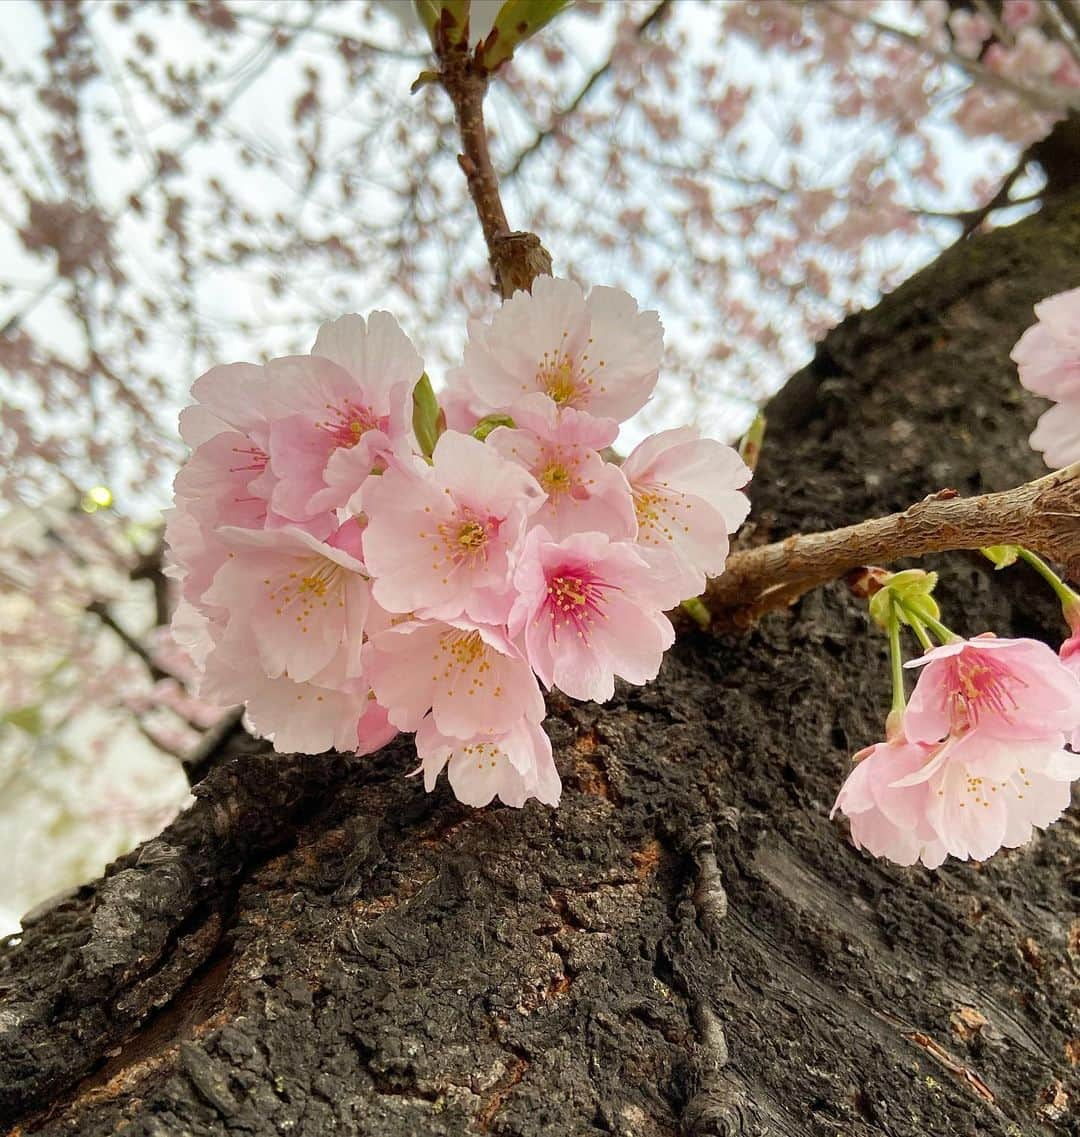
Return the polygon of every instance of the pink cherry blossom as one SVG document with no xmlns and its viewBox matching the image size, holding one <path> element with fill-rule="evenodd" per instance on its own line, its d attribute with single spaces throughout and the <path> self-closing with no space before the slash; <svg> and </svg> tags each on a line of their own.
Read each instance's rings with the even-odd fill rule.
<svg viewBox="0 0 1080 1137">
<path fill-rule="evenodd" d="M 1034 307 L 1039 322 L 1027 329 L 1012 351 L 1012 358 L 1017 364 L 1021 383 L 1034 393 L 1058 403 L 1042 415 L 1031 438 L 1032 447 L 1042 451 L 1048 466 L 1062 467 L 1080 459 L 1080 287 L 1046 298 Z"/>
<path fill-rule="evenodd" d="M 899 780 L 923 770 L 936 749 L 931 745 L 909 742 L 901 737 L 869 747 L 855 756 L 856 764 L 841 787 L 830 817 L 839 810 L 849 818 L 852 840 L 856 847 L 902 865 L 911 865 L 920 860 L 928 868 L 936 868 L 945 860 L 946 850 L 929 821 L 930 789 L 923 781 L 913 785 L 896 785 Z"/>
<path fill-rule="evenodd" d="M 450 386 L 464 388 L 485 413 L 502 412 L 513 414 L 521 408 L 544 409 L 569 407 L 615 423 L 625 421 L 645 405 L 655 386 L 663 350 L 662 329 L 656 312 L 641 312 L 630 294 L 611 287 L 594 287 L 587 296 L 575 282 L 541 275 L 534 281 L 531 293 L 519 292 L 504 304 L 489 325 L 471 320 L 463 365 L 449 376 Z"/>
<path fill-rule="evenodd" d="M 634 538 L 637 528 L 630 488 L 622 471 L 616 465 L 604 461 L 597 450 L 613 442 L 613 433 L 597 420 L 567 407 L 558 415 L 552 408 L 547 415 L 524 413 L 517 424 L 528 429 L 495 428 L 486 442 L 506 458 L 519 464 L 531 473 L 548 496 L 531 522 L 543 525 L 557 540 L 574 532 L 599 531 L 613 538 Z"/>
<path fill-rule="evenodd" d="M 383 475 L 370 479 L 355 506 L 364 509 L 369 519 L 363 543 L 365 561 L 374 579 L 374 597 L 388 611 L 449 620 L 465 614 L 481 623 L 503 623 L 512 599 L 509 594 L 512 555 L 524 532 L 527 518 L 544 502 L 544 491 L 526 471 L 471 436 L 449 431 L 440 436 L 429 465 L 420 459 L 396 461 Z"/>
<path fill-rule="evenodd" d="M 517 594 L 508 623 L 512 637 L 523 634 L 527 658 L 544 685 L 557 687 L 572 698 L 602 702 L 613 697 L 615 675 L 638 685 L 656 678 L 664 652 L 674 640 L 674 629 L 662 610 L 675 603 L 670 583 L 661 587 L 646 562 L 630 542 L 613 542 L 601 533 L 575 534 L 557 543 L 541 526 L 530 532 L 513 580 Z"/>
<path fill-rule="evenodd" d="M 364 654 L 365 675 L 394 725 L 403 730 L 416 730 L 429 709 L 435 726 L 442 735 L 468 739 L 478 734 L 496 735 L 507 732 L 522 716 L 539 723 L 546 712 L 537 681 L 525 659 L 501 629 L 455 620 L 447 622 L 414 622 L 399 625 L 370 639 Z"/>
<path fill-rule="evenodd" d="M 266 368 L 278 403 L 286 412 L 273 421 L 270 433 L 271 465 L 278 480 L 274 490 L 274 507 L 284 515 L 300 522 L 327 509 L 343 506 L 375 467 L 397 449 L 407 451 L 411 446 L 412 391 L 423 370 L 422 360 L 393 317 L 385 312 L 374 312 L 367 321 L 359 315 L 346 315 L 321 327 L 311 357 L 295 356 L 271 361 Z"/>
<path fill-rule="evenodd" d="M 975 729 L 940 744 L 930 761 L 920 769 L 900 777 L 891 784 L 896 789 L 913 789 L 924 785 L 928 792 L 926 818 L 949 854 L 961 859 L 985 860 L 1001 847 L 1018 847 L 1031 839 L 1034 828 L 1044 828 L 1059 818 L 1071 802 L 1071 782 L 1080 776 L 1080 757 L 1064 750 L 1062 736 L 1025 739 L 994 737 Z"/>
<path fill-rule="evenodd" d="M 520 719 L 504 735 L 481 735 L 465 740 L 440 734 L 432 716 L 427 716 L 416 733 L 416 746 L 427 791 L 432 790 L 442 769 L 446 766 L 449 781 L 455 796 L 466 805 L 485 806 L 497 795 L 508 806 L 521 807 L 531 796 L 551 806 L 557 805 L 561 794 L 561 783 L 553 761 L 550 741 L 540 725 L 527 718 Z"/>
<path fill-rule="evenodd" d="M 988 635 L 952 642 L 932 649 L 905 666 L 923 668 L 904 716 L 904 733 L 911 741 L 931 743 L 970 732 L 986 737 L 1016 740 L 1060 739 L 1080 722 L 1080 682 L 1047 645 L 1032 639 L 1006 639 Z"/>
<path fill-rule="evenodd" d="M 319 754 L 332 749 L 344 752 L 354 751 L 357 746 L 357 724 L 366 703 L 366 691 L 333 689 L 310 683 L 298 683 L 284 677 L 273 679 L 253 676 L 249 678 L 250 690 L 247 706 L 247 718 L 255 733 L 272 741 L 275 750 L 281 753 Z"/>
<path fill-rule="evenodd" d="M 637 539 L 651 564 L 670 556 L 682 575 L 681 599 L 698 595 L 704 590 L 706 577 L 722 573 L 729 548 L 729 538 L 749 512 L 749 498 L 741 491 L 753 476 L 734 449 L 711 439 L 702 439 L 694 428 L 679 428 L 652 435 L 639 444 L 622 465 L 622 472 L 631 485 L 639 530 Z"/>
<path fill-rule="evenodd" d="M 272 679 L 285 675 L 296 681 L 308 681 L 333 663 L 340 653 L 359 655 L 370 592 L 366 569 L 354 556 L 296 527 L 257 531 L 229 527 L 218 531 L 232 551 L 205 596 L 206 602 L 230 612 L 230 631 L 235 623 L 250 631 L 264 673 Z"/>
</svg>

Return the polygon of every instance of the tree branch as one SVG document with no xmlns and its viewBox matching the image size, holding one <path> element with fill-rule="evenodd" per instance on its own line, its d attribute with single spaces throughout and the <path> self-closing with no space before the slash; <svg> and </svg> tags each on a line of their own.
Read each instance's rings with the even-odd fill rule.
<svg viewBox="0 0 1080 1137">
<path fill-rule="evenodd" d="M 440 81 L 453 104 L 463 149 L 458 160 L 467 180 L 468 188 L 482 228 L 498 290 L 504 301 L 520 289 L 529 290 L 536 276 L 551 272 L 551 258 L 534 233 L 510 231 L 500 194 L 498 178 L 491 160 L 483 114 L 483 103 L 488 83 L 488 72 L 464 44 L 444 44 L 437 48 Z"/>
<path fill-rule="evenodd" d="M 518 155 L 507 172 L 507 177 L 513 177 L 518 174 L 523 164 L 545 144 L 563 124 L 567 118 L 577 110 L 600 81 L 610 73 L 614 62 L 610 58 L 593 71 L 574 97 L 564 108 L 555 112 L 549 125 L 538 132 L 535 138 Z M 673 0 L 661 0 L 637 26 L 635 34 L 639 39 L 658 21 L 664 16 Z"/>
<path fill-rule="evenodd" d="M 792 604 L 806 592 L 862 566 L 953 550 L 973 550 L 996 544 L 1021 544 L 1064 566 L 1071 579 L 1080 579 L 1080 462 L 1062 470 L 1007 491 L 960 499 L 954 490 L 942 490 L 898 513 L 827 532 L 794 535 L 776 543 L 732 554 L 722 575 L 709 583 L 704 599 L 714 617 L 714 625 L 745 627 L 770 610 Z"/>
</svg>

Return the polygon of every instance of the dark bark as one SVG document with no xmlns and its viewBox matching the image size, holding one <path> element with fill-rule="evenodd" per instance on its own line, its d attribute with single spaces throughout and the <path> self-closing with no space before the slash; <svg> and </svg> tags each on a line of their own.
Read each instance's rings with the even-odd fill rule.
<svg viewBox="0 0 1080 1137">
<path fill-rule="evenodd" d="M 1078 1135 L 1078 822 L 1075 812 L 1024 849 L 932 872 L 880 864 L 854 851 L 828 810 L 854 750 L 880 737 L 889 699 L 884 638 L 869 626 L 863 607 L 838 583 L 810 595 L 739 640 L 684 636 L 651 687 L 621 690 L 605 708 L 552 699 L 549 725 L 567 788 L 560 808 L 470 810 L 403 777 L 414 761 L 406 740 L 367 760 L 276 758 L 236 737 L 200 790 L 199 802 L 158 839 L 115 864 L 106 877 L 35 917 L 0 958 L 0 1114 L 24 1133 L 61 1134 L 579 1134 Z M 1080 283 L 1080 197 L 1014 227 L 964 242 L 873 310 L 845 322 L 775 400 L 754 490 L 753 541 L 882 515 L 947 485 L 967 494 L 1004 488 L 1041 472 L 1025 440 L 1039 405 L 1020 390 L 1007 355 L 1040 296 Z M 1039 635 L 1055 643 L 1063 630 L 1050 597 L 1022 567 L 994 576 L 971 554 L 939 558 L 946 617 L 961 630 Z"/>
</svg>

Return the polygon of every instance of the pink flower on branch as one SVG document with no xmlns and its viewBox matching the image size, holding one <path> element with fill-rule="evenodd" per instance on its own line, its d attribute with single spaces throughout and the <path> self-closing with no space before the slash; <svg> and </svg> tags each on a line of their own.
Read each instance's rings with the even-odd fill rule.
<svg viewBox="0 0 1080 1137">
<path fill-rule="evenodd" d="M 546 687 L 556 686 L 571 698 L 604 702 L 613 696 L 615 675 L 639 685 L 656 678 L 665 650 L 675 641 L 673 627 L 663 612 L 678 602 L 678 591 L 670 579 L 659 578 L 631 542 L 613 542 L 600 533 L 575 534 L 558 543 L 541 527 L 531 530 L 514 577 L 516 596 L 509 620 L 510 635 L 523 637 L 528 660 Z"/>
<path fill-rule="evenodd" d="M 295 527 L 261 531 L 227 528 L 219 531 L 221 538 L 233 549 L 205 596 L 206 603 L 230 613 L 230 631 L 234 623 L 250 633 L 265 674 L 272 679 L 285 675 L 298 682 L 310 680 L 334 662 L 339 653 L 351 651 L 358 658 L 369 604 L 370 588 L 365 568 L 356 557 Z"/>
<path fill-rule="evenodd" d="M 527 718 L 520 719 L 505 733 L 497 735 L 480 735 L 464 740 L 442 734 L 435 725 L 433 717 L 427 716 L 416 733 L 416 745 L 426 790 L 433 790 L 439 774 L 445 766 L 454 795 L 466 805 L 485 806 L 497 795 L 508 806 L 521 807 L 531 797 L 548 805 L 557 805 L 561 794 L 561 783 L 553 759 L 550 741 L 540 725 Z"/>
<path fill-rule="evenodd" d="M 376 311 L 368 319 L 350 314 L 322 326 L 311 355 L 274 359 L 266 368 L 275 400 L 285 412 L 270 425 L 270 458 L 276 481 L 273 504 L 281 514 L 301 522 L 326 510 L 343 506 L 377 465 L 382 467 L 392 453 L 410 453 L 414 444 L 411 427 L 412 392 L 423 371 L 423 362 L 392 316 Z"/>
<path fill-rule="evenodd" d="M 902 778 L 923 770 L 934 752 L 934 747 L 899 739 L 870 746 L 855 756 L 856 764 L 842 786 L 830 816 L 841 810 L 849 819 L 852 840 L 856 847 L 901 865 L 911 865 L 919 861 L 930 868 L 937 868 L 946 858 L 946 850 L 928 819 L 930 791 L 924 783 L 898 785 Z"/>
<path fill-rule="evenodd" d="M 1032 447 L 1043 452 L 1046 463 L 1053 467 L 1063 467 L 1080 460 L 1080 287 L 1046 298 L 1034 307 L 1038 322 L 1026 330 L 1013 349 L 1011 358 L 1017 363 L 1021 383 L 1029 390 L 1058 404 L 1042 414 L 1031 437 Z"/>
<path fill-rule="evenodd" d="M 633 538 L 637 530 L 633 501 L 626 478 L 618 466 L 604 461 L 597 449 L 613 442 L 613 434 L 602 423 L 570 408 L 564 408 L 561 413 L 519 414 L 518 425 L 527 429 L 495 428 L 486 442 L 506 458 L 517 463 L 530 472 L 548 496 L 531 522 L 543 526 L 557 539 L 582 531 L 600 531 L 613 538 Z"/>
<path fill-rule="evenodd" d="M 616 423 L 625 421 L 644 406 L 656 385 L 663 349 L 663 332 L 656 312 L 639 312 L 636 301 L 627 293 L 610 287 L 594 287 L 587 297 L 576 283 L 542 275 L 534 281 L 531 293 L 519 292 L 505 303 L 489 325 L 471 321 L 463 366 L 450 375 L 450 385 L 468 391 L 468 401 L 487 413 L 570 408 Z"/>
<path fill-rule="evenodd" d="M 680 428 L 651 435 L 638 445 L 622 465 L 622 473 L 631 485 L 639 530 L 637 540 L 650 563 L 669 561 L 681 576 L 681 600 L 701 594 L 707 577 L 722 574 L 729 549 L 729 537 L 745 519 L 750 507 L 748 497 L 742 491 L 753 475 L 734 449 L 711 439 L 702 439 L 694 428 Z"/>
<path fill-rule="evenodd" d="M 525 659 L 501 629 L 455 620 L 449 622 L 409 623 L 399 625 L 375 636 L 364 649 L 365 675 L 395 725 L 404 730 L 415 730 L 430 709 L 435 727 L 444 735 L 467 739 L 479 734 L 494 735 L 504 733 L 522 716 L 539 724 L 546 712 L 537 681 Z"/>
<path fill-rule="evenodd" d="M 509 592 L 513 553 L 524 534 L 527 519 L 544 501 L 544 491 L 526 471 L 471 436 L 446 431 L 436 445 L 430 466 L 420 459 L 396 461 L 382 476 L 370 479 L 354 507 L 363 508 L 369 519 L 363 541 L 364 557 L 374 579 L 374 597 L 386 610 L 434 619 L 453 619 L 463 615 L 481 623 L 503 623 L 512 599 Z"/>
<path fill-rule="evenodd" d="M 1080 723 L 1080 682 L 1047 645 L 1032 639 L 1006 639 L 988 635 L 969 640 L 959 640 L 934 648 L 905 666 L 923 669 L 904 715 L 904 732 L 911 741 L 933 743 L 970 732 L 1007 740 L 1032 740 L 1061 737 Z"/>
</svg>

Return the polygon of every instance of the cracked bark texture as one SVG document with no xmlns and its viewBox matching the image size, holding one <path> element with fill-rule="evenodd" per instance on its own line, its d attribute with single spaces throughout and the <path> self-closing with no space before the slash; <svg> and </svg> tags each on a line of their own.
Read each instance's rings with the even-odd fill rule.
<svg viewBox="0 0 1080 1137">
<path fill-rule="evenodd" d="M 468 809 L 403 777 L 414 761 L 407 739 L 368 759 L 274 757 L 239 734 L 226 741 L 195 805 L 158 838 L 117 862 L 104 878 L 37 912 L 0 953 L 0 1117 L 13 1133 L 51 1135 L 396 1134 L 849 1135 L 1078 1135 L 1080 1037 L 1078 816 L 1075 811 L 1027 848 L 933 872 L 878 863 L 856 852 L 828 811 L 853 751 L 880 737 L 889 699 L 885 641 L 841 583 L 766 618 L 745 638 L 682 637 L 652 686 L 621 690 L 608 707 L 551 699 L 549 725 L 566 788 L 561 808 Z M 887 513 L 944 486 L 970 494 L 1005 488 L 1041 473 L 1025 439 L 1041 404 L 1022 393 L 1007 355 L 1040 297 L 1080 282 L 1080 196 L 1012 227 L 962 243 L 871 311 L 847 320 L 773 401 L 747 538 L 753 543 Z M 967 634 L 987 629 L 1059 640 L 1064 631 L 1049 594 L 1022 566 L 995 575 L 972 554 L 937 558 L 945 617 Z"/>
</svg>

